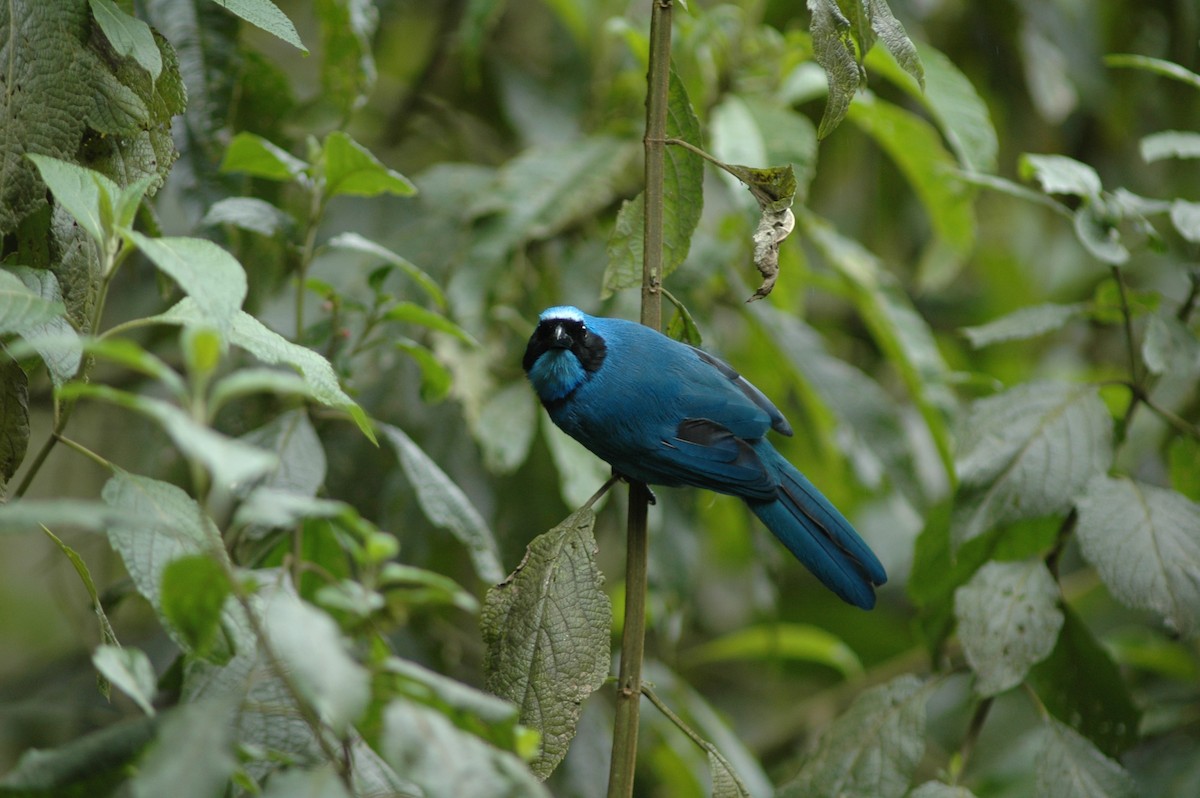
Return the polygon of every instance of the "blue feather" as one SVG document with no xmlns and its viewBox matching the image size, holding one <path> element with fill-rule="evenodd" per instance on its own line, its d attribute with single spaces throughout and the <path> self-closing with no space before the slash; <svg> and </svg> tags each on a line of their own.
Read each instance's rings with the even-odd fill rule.
<svg viewBox="0 0 1200 798">
<path fill-rule="evenodd" d="M 633 322 L 589 316 L 570 306 L 545 310 L 526 351 L 524 366 L 533 387 L 555 423 L 625 477 L 650 484 L 672 486 L 689 485 L 741 497 L 778 539 L 829 588 L 849 603 L 868 609 L 875 604 L 874 587 L 887 581 L 882 565 L 843 515 L 764 438 L 769 429 L 790 436 L 791 426 L 766 396 L 723 361 Z"/>
</svg>

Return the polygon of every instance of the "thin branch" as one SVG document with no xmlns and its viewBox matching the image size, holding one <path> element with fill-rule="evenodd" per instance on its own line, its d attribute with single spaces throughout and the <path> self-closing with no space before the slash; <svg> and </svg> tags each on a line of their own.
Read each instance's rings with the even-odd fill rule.
<svg viewBox="0 0 1200 798">
<path fill-rule="evenodd" d="M 102 456 L 81 444 L 61 434 L 54 436 L 66 446 L 83 455 L 102 467 L 110 471 L 113 470 L 113 464 Z"/>
<path fill-rule="evenodd" d="M 959 751 L 959 757 L 958 772 L 961 773 L 966 767 L 974 750 L 983 727 L 994 701 L 993 696 L 984 699 L 977 705 Z"/>
</svg>

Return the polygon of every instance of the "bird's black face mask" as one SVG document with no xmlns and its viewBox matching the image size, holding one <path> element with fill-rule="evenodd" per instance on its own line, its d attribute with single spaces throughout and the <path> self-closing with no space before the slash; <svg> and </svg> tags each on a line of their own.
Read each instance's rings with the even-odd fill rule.
<svg viewBox="0 0 1200 798">
<path fill-rule="evenodd" d="M 599 369 L 606 355 L 606 346 L 603 338 L 587 329 L 584 323 L 577 319 L 555 318 L 546 318 L 541 321 L 531 337 L 524 355 L 522 364 L 525 371 L 529 371 L 540 356 L 550 350 L 555 348 L 569 350 L 577 357 L 586 371 L 593 372 Z"/>
</svg>

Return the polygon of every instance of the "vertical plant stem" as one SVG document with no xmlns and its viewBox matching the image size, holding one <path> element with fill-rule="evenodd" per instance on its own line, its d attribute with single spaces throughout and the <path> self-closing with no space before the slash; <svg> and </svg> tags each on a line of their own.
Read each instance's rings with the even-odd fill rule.
<svg viewBox="0 0 1200 798">
<path fill-rule="evenodd" d="M 641 694 L 641 674 L 644 646 L 647 575 L 647 520 L 650 492 L 644 484 L 631 481 L 627 528 L 626 599 L 611 762 L 607 798 L 627 798 L 632 795 L 635 776 Z M 661 329 L 661 300 L 663 228 L 664 157 L 670 65 L 672 0 L 652 0 L 645 139 L 645 225 L 641 306 L 641 323 L 656 330 Z"/>
</svg>

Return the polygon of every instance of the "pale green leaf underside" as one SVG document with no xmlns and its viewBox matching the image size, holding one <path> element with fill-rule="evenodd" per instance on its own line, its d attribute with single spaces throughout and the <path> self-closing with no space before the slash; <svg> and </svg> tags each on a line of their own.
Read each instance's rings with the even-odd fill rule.
<svg viewBox="0 0 1200 798">
<path fill-rule="evenodd" d="M 415 489 L 418 501 L 425 515 L 436 525 L 449 531 L 467 547 L 477 574 L 482 580 L 495 584 L 504 577 L 494 536 L 484 520 L 464 493 L 408 435 L 398 428 L 390 425 L 380 425 L 385 437 L 394 447 L 406 476 Z"/>
<path fill-rule="evenodd" d="M 983 697 L 993 696 L 1021 683 L 1032 665 L 1046 658 L 1053 649 L 1064 620 L 1062 612 L 1057 607 L 1059 592 L 1057 584 L 1043 562 L 1036 559 L 1023 562 L 988 562 L 955 593 L 955 612 L 958 622 L 958 634 L 967 660 L 977 676 L 975 689 Z"/>
<path fill-rule="evenodd" d="M 957 546 L 996 527 L 1016 521 L 1066 512 L 1092 476 L 1106 471 L 1112 461 L 1112 419 L 1094 386 L 1058 383 L 1030 383 L 975 402 L 963 425 L 955 463 L 960 483 L 952 521 L 952 536 Z"/>
<path fill-rule="evenodd" d="M 1023 340 L 1035 337 L 1060 329 L 1068 322 L 1083 315 L 1087 308 L 1083 303 L 1066 304 L 1045 303 L 1040 305 L 1025 307 L 982 325 L 962 328 L 962 332 L 975 349 L 1001 342 Z"/>
<path fill-rule="evenodd" d="M 1185 636 L 1193 637 L 1200 633 L 1200 506 L 1177 492 L 1129 480 L 1098 475 L 1092 480 L 1078 503 L 1079 519 L 1077 532 L 1084 556 L 1096 569 L 1115 597 L 1127 605 L 1159 613 Z"/>
<path fill-rule="evenodd" d="M 1120 764 L 1104 755 L 1085 738 L 1066 725 L 1048 717 L 1035 763 L 1037 796 L 1060 798 L 1133 798 L 1137 793 L 1133 780 Z"/>
<path fill-rule="evenodd" d="M 309 52 L 302 42 L 291 20 L 270 0 L 211 0 L 217 5 L 226 9 L 250 23 L 288 43 L 305 53 Z"/>
</svg>

